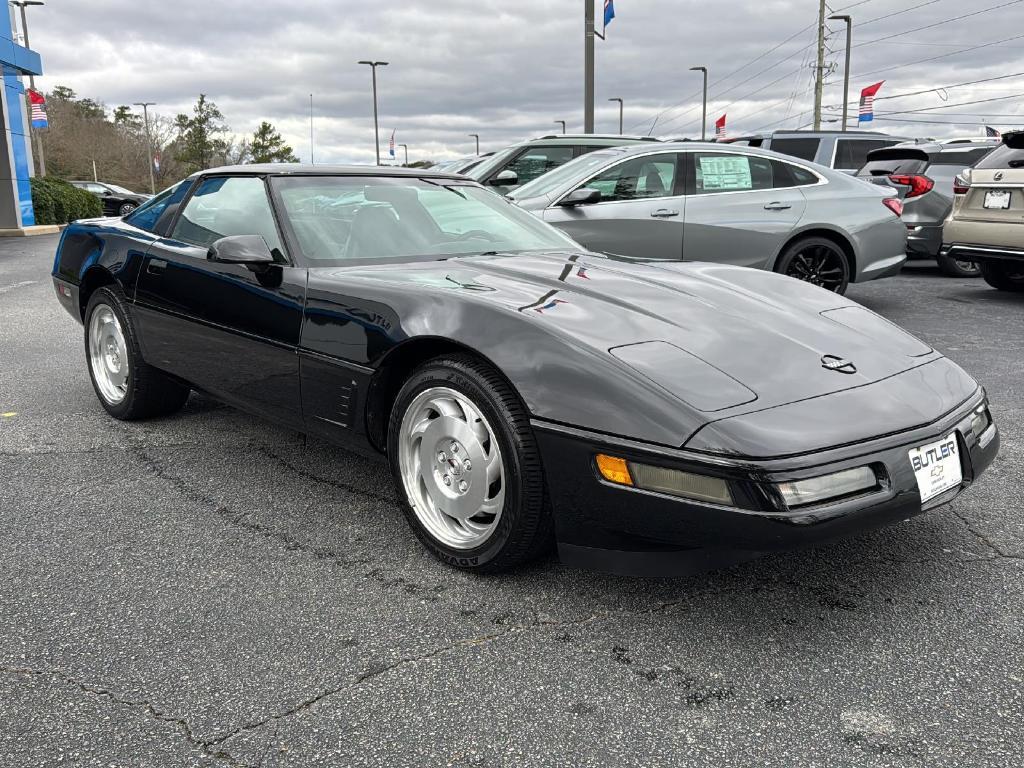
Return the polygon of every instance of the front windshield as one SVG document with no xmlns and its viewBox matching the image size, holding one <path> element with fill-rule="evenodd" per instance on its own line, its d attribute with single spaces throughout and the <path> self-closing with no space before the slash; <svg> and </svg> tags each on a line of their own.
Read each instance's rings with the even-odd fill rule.
<svg viewBox="0 0 1024 768">
<path fill-rule="evenodd" d="M 512 199 L 523 200 L 548 194 L 577 178 L 582 179 L 611 160 L 621 155 L 621 151 L 608 150 L 588 153 L 550 171 L 512 191 L 507 196 Z"/>
<path fill-rule="evenodd" d="M 131 191 L 117 185 L 111 184 L 105 184 L 108 188 L 117 193 L 126 194 L 136 194 Z"/>
<path fill-rule="evenodd" d="M 426 179 L 395 177 L 287 176 L 272 179 L 299 248 L 311 266 L 338 266 L 354 261 L 435 259 L 492 252 L 513 253 L 580 249 L 577 244 L 557 230 L 484 188 L 462 184 L 439 184 Z"/>
<path fill-rule="evenodd" d="M 485 160 L 465 174 L 474 180 L 481 181 L 485 180 L 495 168 L 502 166 L 509 158 L 522 147 L 519 145 L 514 145 L 498 152 Z"/>
</svg>

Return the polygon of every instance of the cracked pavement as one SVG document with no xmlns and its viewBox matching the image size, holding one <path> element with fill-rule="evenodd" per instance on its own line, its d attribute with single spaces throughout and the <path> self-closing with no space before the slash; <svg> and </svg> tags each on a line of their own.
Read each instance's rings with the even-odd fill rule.
<svg viewBox="0 0 1024 768">
<path fill-rule="evenodd" d="M 964 366 L 987 387 L 1002 435 L 1002 455 L 979 484 L 945 507 L 879 532 L 677 581 L 634 579 L 567 569 L 552 559 L 498 578 L 469 576 L 434 561 L 418 544 L 402 518 L 386 467 L 194 395 L 174 418 L 124 425 L 105 416 L 86 373 L 81 328 L 57 305 L 48 279 L 56 237 L 0 241 L 0 766 L 188 766 L 1017 766 L 1024 760 L 1024 523 L 1020 467 L 1024 445 L 1024 337 L 1019 333 L 1024 297 L 1000 293 L 977 280 L 943 278 L 930 264 L 914 264 L 899 277 L 852 288 L 849 295 L 914 332 Z"/>
</svg>

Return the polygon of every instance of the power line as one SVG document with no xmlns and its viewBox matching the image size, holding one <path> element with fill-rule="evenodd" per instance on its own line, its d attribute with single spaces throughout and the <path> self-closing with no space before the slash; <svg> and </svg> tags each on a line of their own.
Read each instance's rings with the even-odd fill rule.
<svg viewBox="0 0 1024 768">
<path fill-rule="evenodd" d="M 915 6 L 890 13 L 864 21 L 857 24 L 861 28 L 871 24 L 927 6 L 940 2 L 942 0 L 928 0 Z"/>
<path fill-rule="evenodd" d="M 890 122 L 895 122 L 913 124 L 957 125 L 975 125 L 983 121 L 973 120 L 969 120 L 961 121 L 916 119 L 884 117 L 877 117 L 874 119 Z M 1024 125 L 1024 121 L 1007 121 L 997 120 L 1002 125 Z"/>
<path fill-rule="evenodd" d="M 906 62 L 896 65 L 863 72 L 855 73 L 852 77 L 858 78 L 891 71 L 904 68 L 904 67 L 926 63 L 972 51 L 994 46 L 1014 40 L 1024 38 L 1024 34 L 1019 34 L 1003 39 L 987 43 L 975 45 L 927 58 Z"/>
<path fill-rule="evenodd" d="M 915 114 L 956 107 L 1001 101 L 1024 97 L 1024 93 L 1018 93 L 1010 95 L 969 101 L 951 104 L 944 104 L 932 107 L 926 107 L 912 110 L 892 111 L 877 113 L 884 115 L 898 115 Z"/>
<path fill-rule="evenodd" d="M 856 44 L 851 47 L 856 48 L 903 36 L 904 35 L 929 29 L 965 19 L 1024 2 L 1024 0 L 1009 0 L 998 5 L 950 18 L 912 29 L 896 33 L 872 40 Z"/>
</svg>

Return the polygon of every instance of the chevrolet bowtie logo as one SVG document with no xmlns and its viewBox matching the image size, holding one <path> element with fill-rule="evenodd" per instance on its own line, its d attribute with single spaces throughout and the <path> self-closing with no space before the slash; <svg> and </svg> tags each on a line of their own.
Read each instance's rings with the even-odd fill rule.
<svg viewBox="0 0 1024 768">
<path fill-rule="evenodd" d="M 856 373 L 856 366 L 851 362 L 842 358 L 832 355 L 824 355 L 821 359 L 822 368 L 846 374 L 851 374 Z"/>
</svg>

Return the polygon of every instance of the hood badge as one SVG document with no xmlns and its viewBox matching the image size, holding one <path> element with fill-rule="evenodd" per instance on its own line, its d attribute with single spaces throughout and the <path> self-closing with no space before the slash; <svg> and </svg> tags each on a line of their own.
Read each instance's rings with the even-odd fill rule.
<svg viewBox="0 0 1024 768">
<path fill-rule="evenodd" d="M 825 355 L 821 357 L 821 366 L 827 370 L 835 371 L 846 374 L 854 374 L 857 370 L 853 363 L 842 358 L 832 355 Z"/>
</svg>

